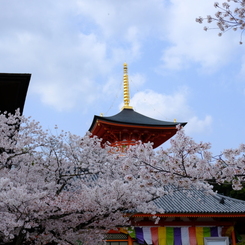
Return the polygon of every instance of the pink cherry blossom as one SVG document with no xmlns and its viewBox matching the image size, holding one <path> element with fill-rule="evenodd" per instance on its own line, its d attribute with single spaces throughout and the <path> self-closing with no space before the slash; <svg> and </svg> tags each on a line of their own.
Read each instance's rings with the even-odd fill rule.
<svg viewBox="0 0 245 245">
<path fill-rule="evenodd" d="M 222 37 L 222 33 L 232 29 L 232 30 L 236 31 L 238 28 L 242 31 L 241 34 L 240 44 L 242 44 L 242 35 L 243 31 L 245 28 L 245 1 L 243 0 L 226 0 L 221 4 L 220 5 L 218 1 L 214 3 L 214 7 L 218 9 L 214 16 L 209 15 L 208 14 L 206 18 L 200 17 L 196 18 L 196 22 L 200 23 L 201 24 L 206 20 L 208 24 L 212 23 L 216 23 L 216 25 L 204 28 L 205 32 L 209 29 L 218 29 L 222 32 L 217 34 Z"/>
<path fill-rule="evenodd" d="M 185 135 L 184 130 L 179 127 L 176 136 L 170 140 L 171 146 L 167 149 L 153 150 L 151 143 L 134 145 L 123 153 L 109 146 L 101 147 L 101 140 L 88 133 L 83 137 L 62 131 L 55 135 L 51 135 L 44 131 L 38 123 L 22 116 L 18 112 L 14 115 L 0 114 L 0 223 L 0 240 L 17 244 L 45 244 L 49 242 L 54 242 L 58 244 L 75 244 L 78 240 L 85 244 L 94 244 L 104 239 L 106 232 L 119 226 L 129 225 L 129 216 L 125 215 L 130 209 L 139 212 L 155 214 L 164 211 L 157 208 L 153 201 L 160 196 L 171 194 L 176 188 L 196 188 L 211 192 L 213 187 L 209 185 L 209 180 L 213 179 L 217 182 L 231 181 L 234 189 L 239 189 L 244 178 L 245 170 L 244 143 L 238 149 L 229 149 L 219 156 L 214 157 L 210 151 L 211 145 L 203 142 L 197 143 L 191 138 Z"/>
</svg>

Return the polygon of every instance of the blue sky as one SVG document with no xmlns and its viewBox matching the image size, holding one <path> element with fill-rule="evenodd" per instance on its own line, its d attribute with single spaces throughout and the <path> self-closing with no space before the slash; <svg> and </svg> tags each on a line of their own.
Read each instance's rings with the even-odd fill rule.
<svg viewBox="0 0 245 245">
<path fill-rule="evenodd" d="M 213 0 L 127 0 L 123 1 L 107 0 L 44 0 L 40 1 L 26 0 L 1 0 L 0 5 L 0 72 L 31 73 L 32 77 L 25 105 L 24 114 L 40 122 L 44 128 L 54 132 L 54 126 L 83 136 L 90 126 L 94 115 L 102 113 L 106 116 L 114 115 L 121 110 L 123 98 L 122 81 L 124 61 L 128 64 L 130 86 L 131 104 L 137 112 L 162 120 L 173 121 L 187 121 L 186 133 L 197 141 L 212 142 L 214 154 L 218 154 L 225 148 L 236 147 L 245 141 L 245 117 L 244 113 L 245 99 L 245 45 L 239 45 L 240 32 L 229 32 L 218 38 L 218 30 L 203 31 L 204 26 L 195 22 L 196 17 L 214 13 Z"/>
</svg>

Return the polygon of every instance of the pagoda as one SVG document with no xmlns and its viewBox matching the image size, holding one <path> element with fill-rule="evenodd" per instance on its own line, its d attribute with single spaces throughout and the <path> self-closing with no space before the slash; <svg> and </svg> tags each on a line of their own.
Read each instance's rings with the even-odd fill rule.
<svg viewBox="0 0 245 245">
<path fill-rule="evenodd" d="M 153 144 L 153 149 L 159 146 L 172 137 L 177 131 L 176 126 L 180 124 L 181 126 L 185 126 L 187 124 L 184 122 L 171 122 L 158 120 L 148 117 L 136 112 L 130 104 L 129 87 L 127 65 L 125 62 L 124 64 L 123 84 L 124 88 L 124 105 L 121 111 L 117 114 L 113 116 L 108 117 L 98 116 L 95 115 L 92 123 L 89 130 L 92 134 L 102 139 L 102 146 L 107 142 L 109 142 L 111 146 L 124 148 L 135 144 L 140 141 L 143 143 L 152 142 Z"/>
</svg>

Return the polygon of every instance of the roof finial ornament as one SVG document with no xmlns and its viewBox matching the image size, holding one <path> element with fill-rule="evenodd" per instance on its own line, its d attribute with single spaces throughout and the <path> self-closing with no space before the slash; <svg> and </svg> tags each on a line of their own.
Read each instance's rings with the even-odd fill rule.
<svg viewBox="0 0 245 245">
<path fill-rule="evenodd" d="M 124 72 L 123 79 L 124 95 L 124 105 L 122 109 L 131 109 L 134 107 L 130 106 L 129 105 L 130 101 L 129 90 L 128 72 L 127 71 L 127 63 L 124 63 Z"/>
</svg>

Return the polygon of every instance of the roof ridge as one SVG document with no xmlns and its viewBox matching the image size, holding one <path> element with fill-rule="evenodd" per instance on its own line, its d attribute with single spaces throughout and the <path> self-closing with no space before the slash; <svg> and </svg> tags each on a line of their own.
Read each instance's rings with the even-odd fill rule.
<svg viewBox="0 0 245 245">
<path fill-rule="evenodd" d="M 237 203 L 237 201 L 242 203 L 245 204 L 245 201 L 240 199 L 234 198 L 227 196 L 217 193 L 216 194 L 216 195 L 222 197 L 220 198 L 228 199 L 232 201 L 236 201 Z"/>
</svg>

